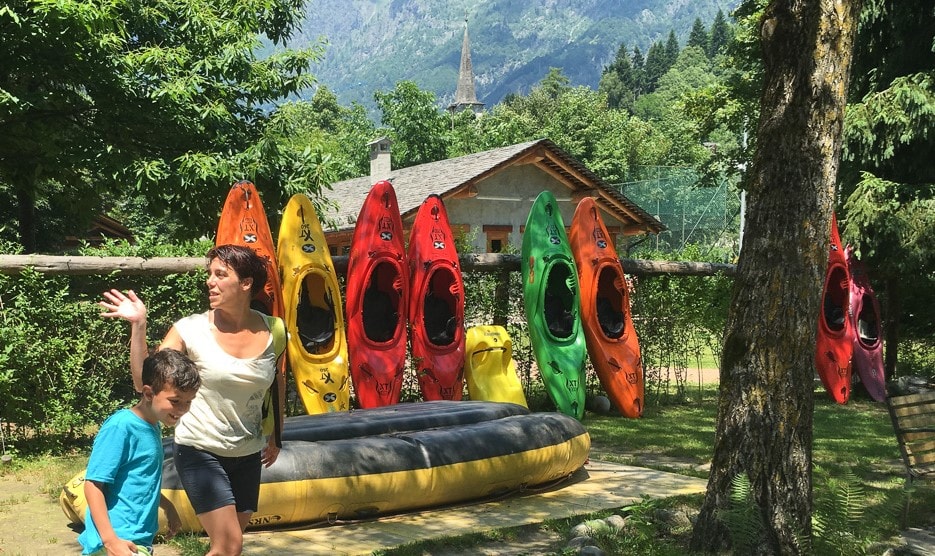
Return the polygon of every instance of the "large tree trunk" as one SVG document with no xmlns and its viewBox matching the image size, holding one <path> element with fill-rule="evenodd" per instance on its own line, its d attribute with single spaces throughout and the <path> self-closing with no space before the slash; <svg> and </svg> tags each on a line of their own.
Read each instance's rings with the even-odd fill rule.
<svg viewBox="0 0 935 556">
<path fill-rule="evenodd" d="M 729 532 L 718 514 L 729 507 L 733 479 L 743 473 L 749 478 L 759 520 L 763 527 L 756 551 L 765 554 L 800 554 L 799 535 L 810 533 L 812 432 L 815 344 L 820 295 L 826 267 L 847 80 L 859 2 L 773 0 L 767 8 L 760 26 L 765 66 L 757 149 L 747 181 L 748 201 L 746 226 L 725 334 L 714 455 L 705 499 L 691 541 L 693 551 L 716 551 L 729 543 Z"/>
</svg>

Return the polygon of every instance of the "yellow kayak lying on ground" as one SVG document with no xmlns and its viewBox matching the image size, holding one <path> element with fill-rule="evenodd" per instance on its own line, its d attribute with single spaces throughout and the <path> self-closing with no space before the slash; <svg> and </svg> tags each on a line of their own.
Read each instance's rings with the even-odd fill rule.
<svg viewBox="0 0 935 556">
<path fill-rule="evenodd" d="M 466 335 L 466 347 L 465 376 L 471 400 L 480 401 L 511 402 L 528 407 L 522 385 L 516 372 L 516 364 L 512 357 L 512 342 L 504 327 L 495 325 L 481 325 L 469 328 Z"/>
</svg>

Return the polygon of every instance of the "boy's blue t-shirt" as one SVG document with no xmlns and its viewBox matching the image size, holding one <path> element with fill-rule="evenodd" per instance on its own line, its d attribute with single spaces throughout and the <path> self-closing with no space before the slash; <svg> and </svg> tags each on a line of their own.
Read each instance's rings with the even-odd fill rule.
<svg viewBox="0 0 935 556">
<path fill-rule="evenodd" d="M 118 537 L 151 549 L 158 526 L 158 513 L 163 464 L 163 450 L 160 425 L 148 423 L 128 409 L 123 409 L 116 412 L 103 423 L 95 439 L 84 479 L 103 483 L 109 518 Z M 85 519 L 85 530 L 78 539 L 83 548 L 83 554 L 92 554 L 104 547 L 88 508 Z"/>
</svg>

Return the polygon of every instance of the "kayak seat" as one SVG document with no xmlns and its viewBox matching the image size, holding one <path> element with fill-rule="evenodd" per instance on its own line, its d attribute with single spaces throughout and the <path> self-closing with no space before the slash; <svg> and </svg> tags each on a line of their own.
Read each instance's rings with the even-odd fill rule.
<svg viewBox="0 0 935 556">
<path fill-rule="evenodd" d="M 296 325 L 303 347 L 310 353 L 315 354 L 330 345 L 335 335 L 335 316 L 333 311 L 306 303 L 300 303 L 296 315 Z"/>
<path fill-rule="evenodd" d="M 574 323 L 574 315 L 570 309 L 566 308 L 560 297 L 552 295 L 546 295 L 545 300 L 545 315 L 547 326 L 552 335 L 558 338 L 566 338 L 572 334 Z"/>
<path fill-rule="evenodd" d="M 858 333 L 861 339 L 862 340 L 867 343 L 874 343 L 878 338 L 877 331 L 873 321 L 865 319 L 858 319 Z"/>
<path fill-rule="evenodd" d="M 391 339 L 396 329 L 399 316 L 388 293 L 377 288 L 374 283 L 365 292 L 363 302 L 363 310 L 362 319 L 366 336 L 374 342 L 385 342 Z"/>
<path fill-rule="evenodd" d="M 597 297 L 596 304 L 598 321 L 604 334 L 611 338 L 616 339 L 622 336 L 625 324 L 624 320 L 625 316 L 624 313 L 615 309 L 609 299 L 605 297 Z"/>
<path fill-rule="evenodd" d="M 843 328 L 845 323 L 845 313 L 843 307 L 835 303 L 830 295 L 826 295 L 823 306 L 825 315 L 825 320 L 831 328 L 839 330 Z"/>
<path fill-rule="evenodd" d="M 424 305 L 423 320 L 426 335 L 433 344 L 438 345 L 449 345 L 454 339 L 458 320 L 448 303 L 443 299 L 430 292 L 425 297 Z"/>
</svg>

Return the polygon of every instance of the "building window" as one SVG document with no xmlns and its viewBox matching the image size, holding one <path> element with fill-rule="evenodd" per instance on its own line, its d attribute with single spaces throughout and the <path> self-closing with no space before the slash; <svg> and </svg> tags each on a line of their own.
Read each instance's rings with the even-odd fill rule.
<svg viewBox="0 0 935 556">
<path fill-rule="evenodd" d="M 486 238 L 486 252 L 491 253 L 501 253 L 509 243 L 509 235 L 512 231 L 512 225 L 484 225 L 483 228 Z"/>
</svg>

